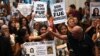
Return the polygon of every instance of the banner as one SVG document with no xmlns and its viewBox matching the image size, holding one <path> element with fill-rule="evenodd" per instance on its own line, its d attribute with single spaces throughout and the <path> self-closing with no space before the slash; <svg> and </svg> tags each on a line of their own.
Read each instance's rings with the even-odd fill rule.
<svg viewBox="0 0 100 56">
<path fill-rule="evenodd" d="M 23 16 L 27 17 L 29 14 L 30 16 L 30 14 L 32 11 L 32 5 L 30 4 L 19 3 L 17 8 Z"/>
<path fill-rule="evenodd" d="M 45 41 L 41 42 L 27 42 L 22 45 L 22 52 L 23 56 L 56 56 L 55 42 L 53 41 Z"/>
<path fill-rule="evenodd" d="M 66 16 L 67 18 L 65 8 L 65 3 L 61 2 L 62 3 L 58 3 L 50 5 L 52 15 L 54 18 L 54 24 L 64 23 L 66 20 Z"/>
<path fill-rule="evenodd" d="M 46 12 L 47 14 L 47 3 L 45 2 L 36 1 L 34 4 L 34 11 L 35 15 L 34 20 L 37 21 L 47 21 Z"/>
<path fill-rule="evenodd" d="M 90 5 L 90 18 L 95 19 L 93 18 L 100 17 L 100 2 L 91 2 Z"/>
</svg>

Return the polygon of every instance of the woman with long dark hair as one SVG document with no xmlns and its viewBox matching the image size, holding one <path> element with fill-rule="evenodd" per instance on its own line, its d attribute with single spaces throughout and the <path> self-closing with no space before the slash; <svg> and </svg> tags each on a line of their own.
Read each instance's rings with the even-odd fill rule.
<svg viewBox="0 0 100 56">
<path fill-rule="evenodd" d="M 98 8 L 94 8 L 93 11 L 92 17 L 93 15 L 93 17 L 100 16 L 99 13 L 99 9 Z"/>
</svg>

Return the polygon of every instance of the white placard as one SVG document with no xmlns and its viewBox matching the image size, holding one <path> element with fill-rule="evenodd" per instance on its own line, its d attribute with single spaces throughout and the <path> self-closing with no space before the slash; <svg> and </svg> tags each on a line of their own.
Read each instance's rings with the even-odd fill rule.
<svg viewBox="0 0 100 56">
<path fill-rule="evenodd" d="M 32 5 L 30 4 L 19 3 L 17 8 L 23 16 L 27 17 L 29 14 L 30 16 L 30 14 L 32 11 Z"/>
<path fill-rule="evenodd" d="M 22 45 L 22 54 L 25 56 L 56 56 L 55 42 L 53 41 L 46 41 L 42 42 L 27 42 Z"/>
<path fill-rule="evenodd" d="M 64 23 L 66 20 L 66 16 L 67 18 L 65 8 L 65 3 L 61 2 L 62 3 L 51 4 L 50 6 L 52 15 L 54 18 L 54 24 Z"/>
<path fill-rule="evenodd" d="M 36 1 L 34 4 L 34 11 L 35 15 L 34 20 L 37 21 L 47 21 L 46 12 L 47 14 L 47 3 L 45 2 Z"/>
</svg>

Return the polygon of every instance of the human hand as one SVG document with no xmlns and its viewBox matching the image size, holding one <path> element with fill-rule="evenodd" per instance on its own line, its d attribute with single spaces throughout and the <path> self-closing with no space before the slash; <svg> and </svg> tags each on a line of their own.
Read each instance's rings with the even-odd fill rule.
<svg viewBox="0 0 100 56">
<path fill-rule="evenodd" d="M 51 32 L 52 32 L 52 28 L 50 27 L 48 27 L 48 31 Z"/>
</svg>

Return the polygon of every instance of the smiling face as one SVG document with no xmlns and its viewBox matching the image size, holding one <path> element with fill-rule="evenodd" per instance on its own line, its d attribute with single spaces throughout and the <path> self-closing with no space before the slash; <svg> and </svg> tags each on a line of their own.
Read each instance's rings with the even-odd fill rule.
<svg viewBox="0 0 100 56">
<path fill-rule="evenodd" d="M 46 25 L 42 25 L 41 27 L 40 25 L 39 33 L 42 34 L 47 32 L 47 26 Z"/>
<path fill-rule="evenodd" d="M 46 33 L 47 30 L 46 27 L 42 27 L 40 30 L 41 34 Z"/>
<path fill-rule="evenodd" d="M 39 30 L 40 24 L 41 23 L 38 22 L 34 23 L 34 29 Z"/>
<path fill-rule="evenodd" d="M 68 26 L 73 27 L 76 25 L 75 22 L 75 20 L 73 19 L 69 19 L 68 22 Z"/>
<path fill-rule="evenodd" d="M 67 26 L 63 25 L 62 24 L 60 31 L 60 33 L 66 35 L 67 33 Z"/>
</svg>

